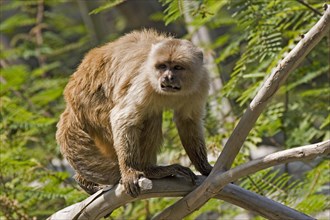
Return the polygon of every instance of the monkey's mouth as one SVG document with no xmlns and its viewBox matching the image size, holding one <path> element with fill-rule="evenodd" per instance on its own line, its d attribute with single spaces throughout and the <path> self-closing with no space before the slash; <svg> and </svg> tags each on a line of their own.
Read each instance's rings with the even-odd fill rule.
<svg viewBox="0 0 330 220">
<path fill-rule="evenodd" d="M 167 92 L 176 92 L 181 90 L 181 87 L 177 85 L 174 85 L 163 83 L 159 86 L 161 86 L 161 90 Z"/>
</svg>

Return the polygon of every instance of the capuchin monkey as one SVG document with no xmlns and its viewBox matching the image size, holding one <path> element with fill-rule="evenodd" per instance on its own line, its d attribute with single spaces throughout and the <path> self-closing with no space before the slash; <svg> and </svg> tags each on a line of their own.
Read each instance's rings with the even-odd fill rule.
<svg viewBox="0 0 330 220">
<path fill-rule="evenodd" d="M 209 86 L 208 72 L 203 65 L 203 52 L 187 40 L 175 39 L 152 30 L 143 30 L 130 33 L 101 47 L 93 49 L 87 54 L 75 72 L 71 77 L 64 91 L 64 95 L 67 105 L 58 122 L 56 137 L 62 153 L 69 162 L 76 172 L 75 178 L 80 186 L 87 192 L 92 194 L 106 185 L 122 184 L 129 195 L 135 197 L 139 195 L 138 179 L 142 177 L 157 179 L 169 176 L 179 175 L 195 183 L 196 176 L 189 168 L 176 164 L 165 166 L 157 166 L 157 154 L 162 144 L 162 112 L 166 109 L 173 109 L 175 121 L 182 144 L 187 154 L 197 170 L 203 175 L 208 175 L 213 167 L 208 163 L 203 131 L 203 117 Z"/>
</svg>

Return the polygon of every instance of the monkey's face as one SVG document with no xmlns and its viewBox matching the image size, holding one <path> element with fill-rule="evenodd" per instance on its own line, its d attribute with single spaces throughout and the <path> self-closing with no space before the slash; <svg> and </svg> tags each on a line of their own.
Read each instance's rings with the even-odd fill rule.
<svg viewBox="0 0 330 220">
<path fill-rule="evenodd" d="M 179 92 L 181 89 L 181 85 L 182 83 L 180 79 L 184 77 L 182 76 L 185 69 L 182 64 L 178 63 L 166 62 L 160 62 L 155 65 L 156 71 L 157 71 L 159 76 L 159 80 L 158 85 L 159 83 L 159 88 L 164 92 L 171 92 L 169 93 Z"/>
<path fill-rule="evenodd" d="M 167 95 L 188 94 L 196 90 L 204 74 L 203 67 L 203 55 L 201 51 L 190 42 L 186 40 L 170 39 L 153 45 L 148 60 L 149 71 L 148 72 L 151 83 L 156 92 Z"/>
</svg>

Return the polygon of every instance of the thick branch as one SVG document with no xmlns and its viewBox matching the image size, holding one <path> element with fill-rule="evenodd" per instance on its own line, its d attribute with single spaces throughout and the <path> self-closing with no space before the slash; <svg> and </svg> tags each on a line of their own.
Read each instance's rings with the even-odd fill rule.
<svg viewBox="0 0 330 220">
<path fill-rule="evenodd" d="M 313 218 L 288 207 L 280 203 L 274 201 L 268 198 L 255 193 L 249 191 L 232 184 L 227 184 L 223 189 L 216 197 L 217 198 L 225 201 L 240 207 L 246 210 L 248 210 L 267 219 L 273 219 L 284 220 L 282 219 L 291 220 L 295 220 L 300 219 L 309 220 Z"/>
<path fill-rule="evenodd" d="M 166 209 L 161 213 L 153 219 L 181 219 L 190 213 L 194 211 L 200 207 L 211 198 L 216 196 L 223 187 L 232 182 L 244 176 L 252 174 L 263 169 L 264 169 L 281 164 L 296 161 L 312 159 L 318 156 L 330 154 L 330 141 L 326 141 L 324 142 L 277 152 L 256 160 L 251 161 L 245 164 L 241 165 L 212 178 L 209 183 L 209 187 L 204 192 L 203 196 L 197 197 L 192 193 L 189 194 L 185 197 L 173 205 Z M 297 215 L 294 219 L 300 219 Z M 291 217 L 287 216 L 284 218 L 287 219 Z"/>
<path fill-rule="evenodd" d="M 212 187 L 214 187 L 212 191 L 216 193 L 222 189 L 225 185 L 231 182 L 235 181 L 240 178 L 254 173 L 261 170 L 284 163 L 288 163 L 294 161 L 305 160 L 309 160 L 321 155 L 326 155 L 330 154 L 330 140 L 323 142 L 296 148 L 286 150 L 278 152 L 271 154 L 259 159 L 254 160 L 242 165 L 238 166 L 215 177 L 212 182 L 216 184 Z"/>
<path fill-rule="evenodd" d="M 59 211 L 48 218 L 48 220 L 71 219 L 99 219 L 123 205 L 136 200 L 158 197 L 179 197 L 184 196 L 195 188 L 192 184 L 185 179 L 180 177 L 170 177 L 157 180 L 153 180 L 153 189 L 145 191 L 137 198 L 133 198 L 124 193 L 121 187 L 117 185 L 115 188 L 105 192 L 100 191 L 81 202 Z M 311 218 L 279 203 L 267 198 L 239 187 L 230 183 L 229 185 L 225 186 L 221 192 L 214 197 L 223 200 L 243 208 L 251 211 L 268 219 L 311 219 Z M 204 176 L 198 176 L 198 185 L 206 178 Z"/>
<path fill-rule="evenodd" d="M 235 168 L 220 175 L 213 183 L 220 182 L 222 187 L 216 188 L 218 184 L 213 184 L 212 193 L 208 192 L 211 196 L 231 203 L 256 213 L 268 219 L 312 219 L 312 218 L 283 205 L 272 200 L 254 193 L 250 192 L 232 184 L 224 186 L 230 182 L 234 181 L 242 176 L 271 166 L 296 160 L 309 159 L 318 156 L 330 153 L 330 141 L 297 148 L 275 153 L 258 160 L 252 161 L 246 164 Z M 142 180 L 139 184 L 143 189 L 141 195 L 135 199 L 125 193 L 122 186 L 118 185 L 111 189 L 100 191 L 81 202 L 66 208 L 52 215 L 49 219 L 98 219 L 110 213 L 117 208 L 125 204 L 136 200 L 157 197 L 175 197 L 184 196 L 196 187 L 183 178 L 177 177 L 171 177 L 158 180 L 152 180 L 152 186 L 150 180 L 146 179 Z M 205 177 L 199 175 L 197 183 L 199 186 L 205 179 Z M 162 218 L 171 219 L 175 219 L 179 218 L 178 216 L 164 217 Z M 223 187 L 225 186 L 222 191 L 216 191 Z M 185 211 L 186 207 L 185 205 L 181 211 Z"/>
<path fill-rule="evenodd" d="M 192 192 L 164 211 L 159 218 L 176 219 L 181 218 L 191 213 L 211 198 L 213 194 L 212 189 L 222 187 L 221 183 L 214 182 L 223 171 L 230 169 L 232 164 L 247 136 L 267 104 L 279 88 L 285 81 L 289 74 L 291 72 L 300 64 L 303 59 L 320 41 L 329 31 L 330 27 L 330 7 L 328 6 L 324 14 L 321 18 L 295 47 L 278 65 L 265 82 L 255 97 L 252 101 L 228 140 L 211 173 L 201 186 L 197 188 Z"/>
</svg>

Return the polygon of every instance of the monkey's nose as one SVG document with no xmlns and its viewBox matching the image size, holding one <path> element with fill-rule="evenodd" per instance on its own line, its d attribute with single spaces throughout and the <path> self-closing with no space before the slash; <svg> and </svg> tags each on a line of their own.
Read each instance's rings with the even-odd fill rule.
<svg viewBox="0 0 330 220">
<path fill-rule="evenodd" d="M 163 78 L 166 82 L 167 82 L 171 83 L 175 81 L 175 76 L 171 74 L 167 75 Z"/>
<path fill-rule="evenodd" d="M 168 75 L 168 78 L 170 82 L 174 81 L 175 78 L 174 75 Z"/>
<path fill-rule="evenodd" d="M 168 77 L 163 77 L 161 80 L 161 84 L 165 86 L 169 86 L 171 83 Z"/>
<path fill-rule="evenodd" d="M 168 86 L 174 83 L 175 80 L 173 76 L 167 76 L 169 75 L 162 77 L 161 82 L 162 84 Z"/>
<path fill-rule="evenodd" d="M 172 76 L 170 77 L 169 75 L 167 76 L 162 77 L 161 82 L 161 88 L 164 90 L 173 91 L 177 91 L 181 89 L 180 83 L 178 82 L 174 76 Z"/>
</svg>

